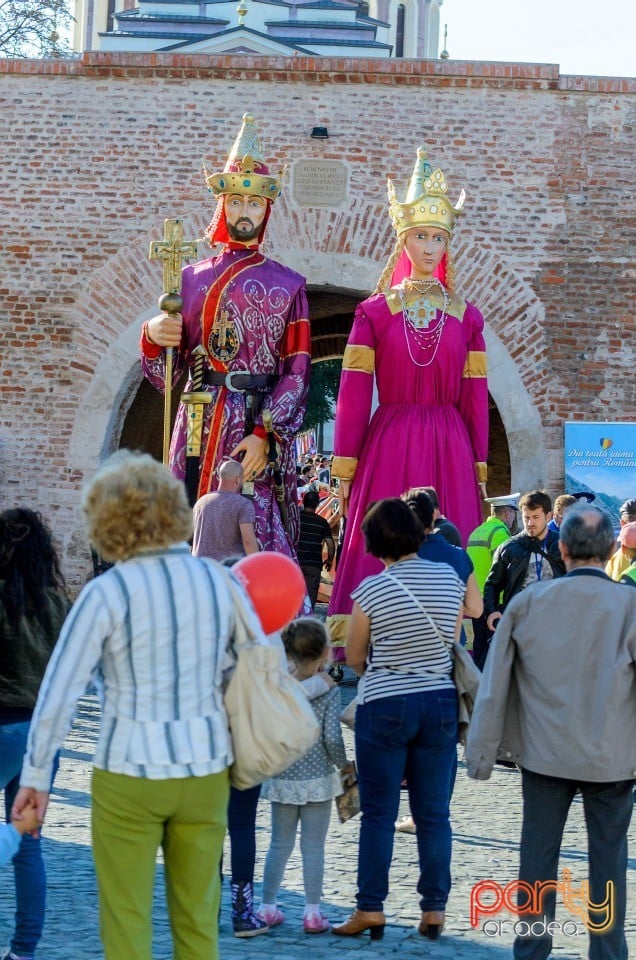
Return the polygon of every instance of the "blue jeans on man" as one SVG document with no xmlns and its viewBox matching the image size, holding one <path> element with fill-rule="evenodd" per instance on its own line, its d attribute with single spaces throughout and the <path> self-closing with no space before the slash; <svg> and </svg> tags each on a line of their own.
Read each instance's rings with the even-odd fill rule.
<svg viewBox="0 0 636 960">
<path fill-rule="evenodd" d="M 569 810 L 578 788 L 581 793 L 588 836 L 589 866 L 589 899 L 592 904 L 602 905 L 607 898 L 608 882 L 613 884 L 613 906 L 609 930 L 590 933 L 589 960 L 626 960 L 628 953 L 624 930 L 626 905 L 627 834 L 633 810 L 633 780 L 605 783 L 571 780 L 546 776 L 522 769 L 523 811 L 519 879 L 533 885 L 538 882 L 556 880 L 563 833 Z M 517 936 L 513 950 L 514 960 L 546 960 L 552 951 L 552 937 L 547 931 L 538 935 Z M 555 918 L 556 894 L 552 891 L 543 897 L 541 916 L 520 913 L 520 920 L 545 922 L 546 927 Z M 607 918 L 607 907 L 602 911 L 591 912 L 590 920 L 601 928 Z M 564 919 L 581 922 L 570 913 Z M 580 881 L 572 885 L 580 889 Z"/>
<path fill-rule="evenodd" d="M 46 876 L 40 839 L 26 834 L 22 837 L 19 849 L 13 859 L 16 901 L 15 930 L 10 946 L 11 952 L 19 956 L 32 956 L 42 935 L 45 913 L 46 891 Z M 30 723 L 23 721 L 14 723 L 0 724 L 0 789 L 4 788 L 6 817 L 7 823 L 10 818 L 10 812 L 19 787 L 19 781 Z"/>
<path fill-rule="evenodd" d="M 420 872 L 418 887 L 421 911 L 444 910 L 451 886 L 450 868 L 452 835 L 449 817 L 450 800 L 454 784 L 457 764 L 457 691 L 451 688 L 378 699 L 358 706 L 356 713 L 355 738 L 362 817 L 359 843 L 357 907 L 364 911 L 381 911 L 388 892 L 388 880 L 394 841 L 394 824 L 398 813 L 401 781 L 406 777 L 411 811 L 416 825 Z"/>
</svg>

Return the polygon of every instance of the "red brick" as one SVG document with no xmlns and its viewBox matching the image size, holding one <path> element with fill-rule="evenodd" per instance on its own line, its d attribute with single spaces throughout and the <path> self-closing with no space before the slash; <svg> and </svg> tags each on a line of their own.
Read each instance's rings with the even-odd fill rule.
<svg viewBox="0 0 636 960">
<path fill-rule="evenodd" d="M 246 109 L 257 116 L 266 153 L 276 169 L 299 158 L 345 158 L 351 173 L 349 202 L 342 210 L 299 208 L 292 203 L 289 179 L 272 215 L 268 236 L 274 257 L 300 248 L 310 264 L 312 251 L 370 262 L 379 275 L 394 241 L 386 213 L 386 176 L 408 180 L 417 144 L 426 140 L 431 160 L 446 171 L 453 201 L 464 186 L 468 198 L 454 238 L 460 289 L 482 309 L 489 326 L 510 356 L 538 414 L 544 449 L 559 452 L 564 419 L 636 419 L 636 389 L 629 359 L 636 338 L 625 214 L 632 202 L 633 148 L 627 126 L 636 80 L 563 77 L 556 66 L 446 61 L 380 61 L 308 56 L 264 58 L 165 54 L 93 54 L 71 61 L 3 61 L 3 119 L 11 134 L 4 143 L 4 218 L 0 240 L 2 321 L 0 428 L 4 459 L 20 482 L 10 495 L 31 506 L 49 508 L 53 489 L 70 580 L 76 584 L 86 573 L 77 503 L 78 486 L 91 467 L 73 461 L 71 439 L 83 419 L 94 416 L 87 402 L 95 375 L 125 376 L 119 365 L 109 366 L 109 350 L 155 305 L 161 272 L 146 260 L 149 240 L 161 236 L 164 217 L 183 216 L 190 236 L 202 236 L 215 207 L 199 171 L 202 154 L 220 169 Z M 330 129 L 329 141 L 311 141 L 309 131 L 319 121 Z M 25 419 L 25 385 L 33 383 L 34 409 Z M 559 469 L 542 480 L 553 491 L 563 489 Z M 123 411 L 112 410 L 114 441 Z M 113 382 L 113 396 L 127 396 L 123 383 Z"/>
</svg>

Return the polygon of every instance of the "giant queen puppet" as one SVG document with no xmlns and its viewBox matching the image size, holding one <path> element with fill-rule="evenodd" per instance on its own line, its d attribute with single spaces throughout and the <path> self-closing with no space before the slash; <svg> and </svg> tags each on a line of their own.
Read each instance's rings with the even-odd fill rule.
<svg viewBox="0 0 636 960">
<path fill-rule="evenodd" d="M 293 439 L 304 417 L 311 365 L 309 320 L 304 277 L 265 256 L 259 251 L 272 205 L 281 192 L 281 176 L 270 176 L 252 116 L 247 113 L 222 173 L 205 174 L 209 189 L 217 199 L 216 211 L 207 232 L 210 243 L 223 246 L 219 254 L 182 268 L 180 312 L 163 312 L 144 324 L 141 340 L 142 373 L 160 392 L 165 390 L 166 369 L 172 367 L 173 386 L 187 368 L 189 377 L 177 414 L 168 457 L 173 474 L 186 481 L 191 502 L 216 488 L 216 467 L 227 457 L 242 459 L 246 486 L 253 495 L 256 514 L 255 531 L 260 547 L 294 556 L 299 524 Z M 195 441 L 188 431 L 189 422 L 198 422 L 199 430 Z"/>
<path fill-rule="evenodd" d="M 450 242 L 453 226 L 464 202 L 463 190 L 456 207 L 448 200 L 446 176 L 429 163 L 424 148 L 420 148 L 404 202 L 398 201 L 393 183 L 389 181 L 390 216 L 397 235 L 395 247 L 373 295 L 358 306 L 344 355 L 336 415 L 332 476 L 339 479 L 342 509 L 347 518 L 343 547 L 328 612 L 328 624 L 336 647 L 343 645 L 352 604 L 350 593 L 366 576 L 379 572 L 382 563 L 365 552 L 360 526 L 368 505 L 378 499 L 399 496 L 412 487 L 434 486 L 443 512 L 460 530 L 464 541 L 482 520 L 481 496 L 485 496 L 488 425 L 488 402 L 482 314 L 455 291 Z M 371 418 L 374 377 L 380 404 Z"/>
</svg>

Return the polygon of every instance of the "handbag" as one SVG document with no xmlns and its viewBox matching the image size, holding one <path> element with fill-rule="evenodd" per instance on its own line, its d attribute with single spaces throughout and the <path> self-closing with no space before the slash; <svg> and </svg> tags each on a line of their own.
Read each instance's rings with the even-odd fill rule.
<svg viewBox="0 0 636 960">
<path fill-rule="evenodd" d="M 452 677 L 458 693 L 458 735 L 460 743 L 465 746 L 468 729 L 472 715 L 481 677 L 481 673 L 467 650 L 455 640 L 452 645 L 453 667 Z"/>
<path fill-rule="evenodd" d="M 343 793 L 335 797 L 335 803 L 338 816 L 341 823 L 346 822 L 358 814 L 361 810 L 359 788 L 357 774 L 354 769 L 353 773 L 342 774 Z"/>
<path fill-rule="evenodd" d="M 237 660 L 224 695 L 224 703 L 230 731 L 234 760 L 230 770 L 230 783 L 238 789 L 247 789 L 281 773 L 308 752 L 318 739 L 320 732 L 318 721 L 301 685 L 289 672 L 282 647 L 260 643 L 245 615 L 245 601 L 228 575 L 227 580 L 234 605 L 236 622 L 234 645 Z"/>
<path fill-rule="evenodd" d="M 357 694 L 343 710 L 340 715 L 340 722 L 351 730 L 355 730 L 355 721 L 356 711 L 358 703 Z"/>
<path fill-rule="evenodd" d="M 458 696 L 458 738 L 460 743 L 465 746 L 468 729 L 472 715 L 481 677 L 481 673 L 469 653 L 461 644 L 454 640 L 450 646 L 443 638 L 437 626 L 424 607 L 411 590 L 401 581 L 394 577 L 393 582 L 397 584 L 410 596 L 426 617 L 445 650 L 450 652 L 453 664 L 452 677 Z"/>
</svg>

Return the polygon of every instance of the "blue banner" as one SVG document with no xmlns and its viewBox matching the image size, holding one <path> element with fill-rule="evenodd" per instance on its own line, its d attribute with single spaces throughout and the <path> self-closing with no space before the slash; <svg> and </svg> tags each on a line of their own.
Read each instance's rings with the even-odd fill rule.
<svg viewBox="0 0 636 960">
<path fill-rule="evenodd" d="M 609 511 L 614 521 L 618 525 L 620 505 L 626 500 L 636 497 L 636 423 L 622 422 L 576 422 L 565 422 L 565 484 L 567 493 L 590 492 L 595 494 L 597 503 Z"/>
</svg>

